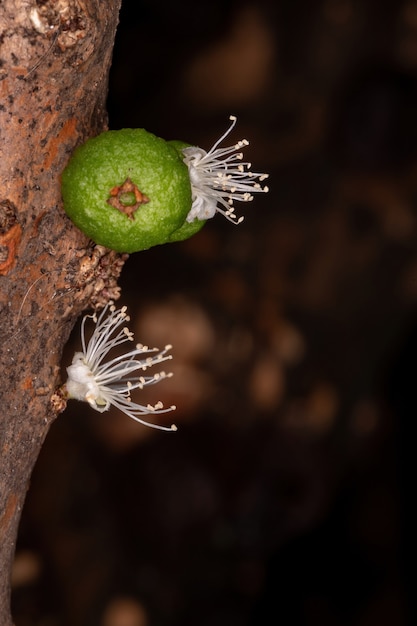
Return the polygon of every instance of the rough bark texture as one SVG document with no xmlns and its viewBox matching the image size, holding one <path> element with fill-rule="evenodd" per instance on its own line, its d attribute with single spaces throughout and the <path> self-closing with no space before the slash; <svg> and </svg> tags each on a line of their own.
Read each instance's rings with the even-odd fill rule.
<svg viewBox="0 0 417 626">
<path fill-rule="evenodd" d="M 60 175 L 74 147 L 106 127 L 105 104 L 108 74 L 120 0 L 0 0 L 0 366 L 1 378 L 0 401 L 0 625 L 12 624 L 9 613 L 10 575 L 19 520 L 32 469 L 50 425 L 64 404 L 54 392 L 59 384 L 61 352 L 73 325 L 81 311 L 89 306 L 99 305 L 118 296 L 117 279 L 125 258 L 90 242 L 72 225 L 63 212 L 60 194 Z"/>
</svg>

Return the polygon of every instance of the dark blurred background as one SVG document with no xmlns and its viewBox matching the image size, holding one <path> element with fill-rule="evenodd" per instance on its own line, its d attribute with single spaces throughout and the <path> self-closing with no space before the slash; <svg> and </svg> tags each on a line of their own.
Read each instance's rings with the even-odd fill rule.
<svg viewBox="0 0 417 626">
<path fill-rule="evenodd" d="M 181 139 L 208 149 L 227 127 L 230 113 L 239 117 L 230 142 L 246 136 L 251 142 L 246 155 L 256 171 L 270 172 L 270 193 L 236 209 L 246 220 L 237 228 L 218 216 L 190 241 L 156 248 L 130 257 L 123 272 L 121 302 L 129 307 L 136 340 L 153 345 L 174 344 L 173 378 L 151 389 L 150 400 L 176 404 L 177 434 L 148 430 L 118 413 L 97 414 L 81 403 L 72 402 L 52 427 L 32 480 L 22 521 L 13 580 L 15 626 L 407 626 L 413 623 L 412 539 L 415 519 L 411 515 L 413 456 L 411 425 L 416 420 L 417 278 L 417 0 L 331 0 L 191 1 L 124 0 L 116 43 L 108 103 L 111 128 L 143 127 L 167 139 Z M 63 373 L 80 341 L 76 332 L 63 362 Z"/>
</svg>

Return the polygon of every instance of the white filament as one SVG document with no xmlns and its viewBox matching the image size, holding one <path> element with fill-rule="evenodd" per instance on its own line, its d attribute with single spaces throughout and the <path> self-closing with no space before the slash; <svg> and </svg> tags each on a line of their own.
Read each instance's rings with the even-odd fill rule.
<svg viewBox="0 0 417 626">
<path fill-rule="evenodd" d="M 144 406 L 132 401 L 131 392 L 136 389 L 142 389 L 146 386 L 154 384 L 172 375 L 163 371 L 157 373 L 152 376 L 131 376 L 134 372 L 145 371 L 154 365 L 173 358 L 168 352 L 172 348 L 169 344 L 162 350 L 137 344 L 134 349 L 106 361 L 109 352 L 123 343 L 133 341 L 133 334 L 124 324 L 129 321 L 125 306 L 118 310 L 111 304 L 105 307 L 99 316 L 89 314 L 83 318 L 81 326 L 81 337 L 82 351 L 75 353 L 71 365 L 67 368 L 68 378 L 65 387 L 69 398 L 88 402 L 92 408 L 100 412 L 106 411 L 113 405 L 133 419 L 152 428 L 169 431 L 176 430 L 176 426 L 164 427 L 143 420 L 141 416 L 152 413 L 153 414 L 165 413 L 174 410 L 174 406 L 164 408 L 161 402 Z M 91 319 L 96 323 L 93 333 L 87 342 L 85 335 L 86 319 Z"/>
<path fill-rule="evenodd" d="M 269 176 L 267 174 L 250 172 L 251 164 L 243 161 L 243 154 L 240 149 L 250 144 L 245 138 L 231 147 L 219 148 L 219 146 L 230 133 L 238 120 L 235 116 L 230 116 L 231 124 L 224 134 L 219 138 L 208 152 L 198 147 L 188 147 L 183 149 L 184 163 L 188 165 L 192 191 L 192 207 L 187 217 L 187 222 L 191 222 L 196 219 L 205 220 L 213 217 L 217 211 L 223 214 L 231 222 L 240 223 L 244 218 L 235 216 L 233 204 L 234 200 L 246 202 L 253 200 L 253 193 L 268 192 L 268 187 L 259 184 Z"/>
</svg>

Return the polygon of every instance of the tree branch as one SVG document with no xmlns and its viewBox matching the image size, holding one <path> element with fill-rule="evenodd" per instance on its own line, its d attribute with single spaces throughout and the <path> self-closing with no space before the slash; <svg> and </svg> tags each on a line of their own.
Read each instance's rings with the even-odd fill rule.
<svg viewBox="0 0 417 626">
<path fill-rule="evenodd" d="M 60 175 L 74 147 L 106 127 L 105 107 L 108 73 L 121 0 L 42 0 L 2 0 L 0 11 L 0 363 L 1 378 L 0 401 L 0 624 L 10 626 L 10 575 L 19 520 L 31 473 L 50 425 L 62 406 L 51 401 L 58 383 L 62 350 L 78 315 L 86 306 L 103 304 L 109 299 L 118 297 L 117 279 L 125 258 L 90 242 L 71 223 L 62 210 L 60 190 Z"/>
</svg>

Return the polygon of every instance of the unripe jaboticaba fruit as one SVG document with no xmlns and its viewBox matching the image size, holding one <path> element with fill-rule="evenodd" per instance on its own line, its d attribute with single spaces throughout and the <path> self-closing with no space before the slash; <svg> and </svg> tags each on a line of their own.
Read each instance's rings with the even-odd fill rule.
<svg viewBox="0 0 417 626">
<path fill-rule="evenodd" d="M 160 244 L 185 239 L 199 230 L 205 222 L 197 219 L 191 223 L 185 222 L 192 205 L 191 185 L 188 168 L 183 162 L 180 147 L 188 145 L 177 142 L 168 142 L 142 129 L 125 129 L 116 131 L 109 131 L 89 140 L 75 151 L 62 176 L 62 192 L 65 211 L 75 224 L 96 243 L 120 252 L 136 252 Z"/>
<path fill-rule="evenodd" d="M 181 241 L 189 238 L 198 232 L 199 232 L 206 222 L 206 220 L 198 219 L 194 219 L 192 222 L 184 221 L 182 226 L 170 235 L 169 242 Z M 180 156 L 181 160 L 183 160 L 184 156 L 182 152 L 184 148 L 190 147 L 190 144 L 184 142 L 179 140 L 172 140 L 167 143 L 171 146 L 174 147 Z M 187 166 L 188 175 L 189 175 L 189 171 Z"/>
</svg>

